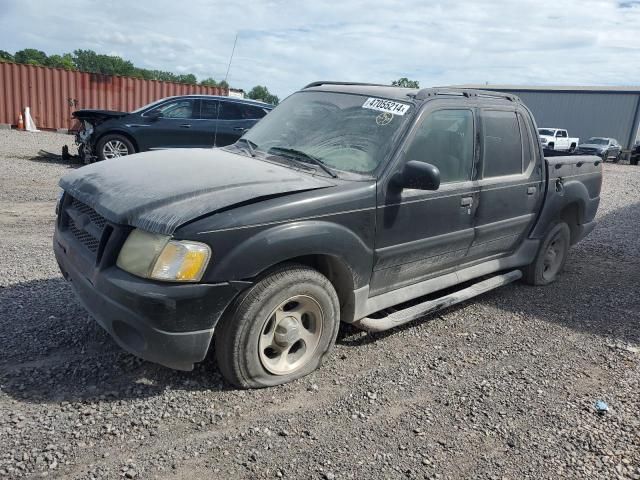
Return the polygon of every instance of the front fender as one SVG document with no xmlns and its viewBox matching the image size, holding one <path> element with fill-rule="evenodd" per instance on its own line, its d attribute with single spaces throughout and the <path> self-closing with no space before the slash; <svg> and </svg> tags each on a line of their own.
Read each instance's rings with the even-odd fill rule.
<svg viewBox="0 0 640 480">
<path fill-rule="evenodd" d="M 331 222 L 318 220 L 302 220 L 271 227 L 245 239 L 218 261 L 215 268 L 215 277 L 230 280 L 239 280 L 252 278 L 274 265 L 298 257 L 312 255 L 327 255 L 338 258 L 352 270 L 355 289 L 367 284 L 372 270 L 373 250 L 355 232 L 342 225 Z"/>
</svg>

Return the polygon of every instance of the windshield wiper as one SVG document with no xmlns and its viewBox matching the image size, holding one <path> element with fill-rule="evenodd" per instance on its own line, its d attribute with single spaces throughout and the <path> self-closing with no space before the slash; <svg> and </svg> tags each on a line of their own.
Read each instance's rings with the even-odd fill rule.
<svg viewBox="0 0 640 480">
<path fill-rule="evenodd" d="M 293 156 L 295 160 L 305 163 L 311 163 L 319 167 L 329 175 L 333 178 L 337 178 L 339 176 L 335 173 L 319 159 L 303 151 L 294 148 L 284 147 L 276 147 L 278 146 L 269 148 L 269 152 L 273 151 L 291 155 Z"/>
<path fill-rule="evenodd" d="M 255 148 L 257 145 L 245 138 L 239 138 L 236 143 L 242 142 L 246 145 L 248 150 L 251 157 L 255 157 L 256 156 L 255 152 Z"/>
</svg>

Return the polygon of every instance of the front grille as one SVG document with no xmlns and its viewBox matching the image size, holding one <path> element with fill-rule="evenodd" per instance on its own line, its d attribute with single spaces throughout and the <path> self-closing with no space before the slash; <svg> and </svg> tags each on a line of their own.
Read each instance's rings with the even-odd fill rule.
<svg viewBox="0 0 640 480">
<path fill-rule="evenodd" d="M 93 209 L 85 204 L 74 198 L 70 201 L 65 209 L 68 228 L 73 237 L 90 251 L 95 254 L 98 250 L 103 232 L 106 225 L 106 219 L 99 214 Z"/>
</svg>

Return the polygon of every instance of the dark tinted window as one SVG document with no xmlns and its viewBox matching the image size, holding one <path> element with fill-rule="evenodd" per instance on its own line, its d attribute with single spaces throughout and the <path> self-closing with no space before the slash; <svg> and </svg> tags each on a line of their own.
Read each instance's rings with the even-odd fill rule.
<svg viewBox="0 0 640 480">
<path fill-rule="evenodd" d="M 239 105 L 233 102 L 226 102 L 222 101 L 221 104 L 221 108 L 220 119 L 227 120 L 236 120 L 243 119 L 242 111 Z"/>
<path fill-rule="evenodd" d="M 431 163 L 440 169 L 441 183 L 465 181 L 471 179 L 473 161 L 473 135 L 474 129 L 472 112 L 468 110 L 441 110 L 429 114 L 419 127 L 416 135 L 413 139 L 405 157 L 406 160 L 417 160 Z"/>
<path fill-rule="evenodd" d="M 483 177 L 492 177 L 516 174 L 522 173 L 522 146 L 520 132 L 515 112 L 495 111 L 483 111 L 482 114 L 484 151 L 483 155 L 484 169 Z"/>
<path fill-rule="evenodd" d="M 197 115 L 194 115 L 195 105 L 196 101 L 193 99 L 181 99 L 179 100 L 172 101 L 162 105 L 156 109 L 162 112 L 164 118 L 181 118 L 185 119 L 189 118 L 197 118 Z"/>
<path fill-rule="evenodd" d="M 260 119 L 266 115 L 265 109 L 259 107 L 248 105 L 241 105 L 240 107 L 242 111 L 243 118 L 248 119 Z"/>
<path fill-rule="evenodd" d="M 218 115 L 218 111 L 219 103 L 217 100 L 202 100 L 201 104 L 201 108 L 200 119 L 216 119 Z"/>
</svg>

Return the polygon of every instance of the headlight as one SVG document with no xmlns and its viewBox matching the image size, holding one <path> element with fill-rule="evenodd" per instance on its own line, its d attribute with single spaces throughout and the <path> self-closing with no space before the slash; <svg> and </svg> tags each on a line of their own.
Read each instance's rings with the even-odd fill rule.
<svg viewBox="0 0 640 480">
<path fill-rule="evenodd" d="M 547 143 L 548 140 L 545 138 L 541 138 L 541 142 L 543 143 Z"/>
<path fill-rule="evenodd" d="M 179 282 L 198 282 L 202 277 L 211 256 L 211 251 L 207 244 L 190 241 L 171 240 L 169 236 L 155 234 L 135 229 L 129 235 L 118 256 L 117 265 L 121 269 L 138 276 L 157 280 Z"/>
</svg>

